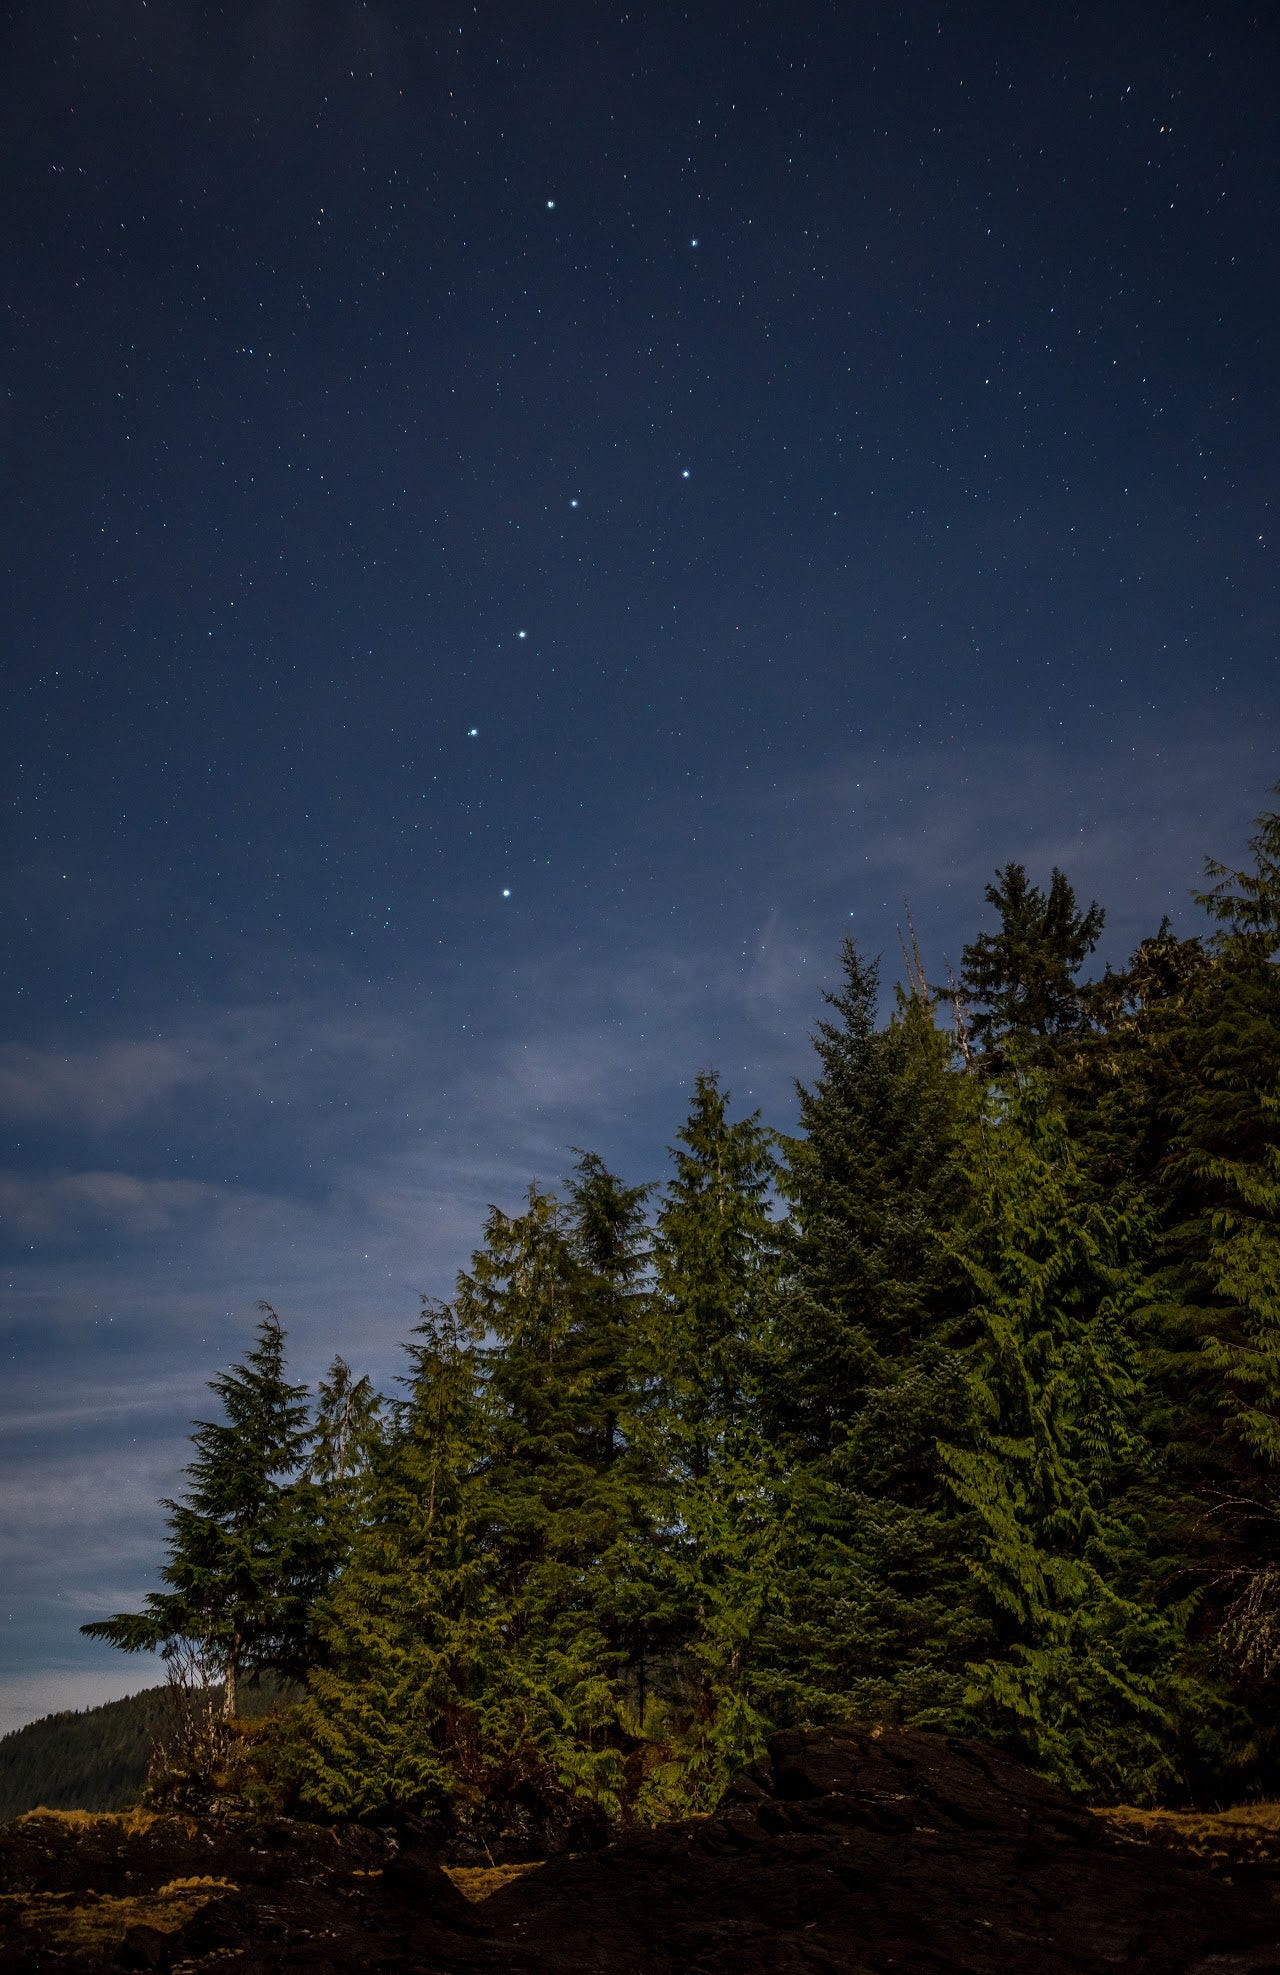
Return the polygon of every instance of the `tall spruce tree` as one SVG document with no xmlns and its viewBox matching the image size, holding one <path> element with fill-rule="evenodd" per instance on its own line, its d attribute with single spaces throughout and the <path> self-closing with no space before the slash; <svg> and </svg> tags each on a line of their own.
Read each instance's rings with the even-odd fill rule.
<svg viewBox="0 0 1280 1975">
<path fill-rule="evenodd" d="M 935 1023 L 933 1005 L 919 994 L 901 995 L 891 1021 L 882 1026 L 878 1018 L 879 968 L 846 939 L 842 952 L 843 985 L 825 998 L 833 1017 L 819 1022 L 814 1038 L 819 1067 L 813 1086 L 797 1085 L 801 1132 L 788 1142 L 784 1183 L 790 1208 L 784 1310 L 786 1362 L 779 1388 L 785 1413 L 779 1423 L 803 1451 L 824 1452 L 844 1435 L 868 1388 L 882 1383 L 885 1366 L 941 1334 L 958 1309 L 959 1274 L 937 1237 L 955 1218 L 962 1192 L 957 1153 L 961 1121 L 973 1100 L 952 1067 L 953 1039 Z"/>
<path fill-rule="evenodd" d="M 649 1341 L 654 1309 L 650 1233 L 646 1211 L 651 1186 L 625 1186 L 596 1153 L 580 1153 L 568 1185 L 568 1235 L 581 1270 L 582 1350 L 596 1396 L 596 1456 L 607 1471 L 615 1537 L 596 1567 L 600 1583 L 609 1587 L 601 1599 L 602 1619 L 614 1650 L 623 1731 L 643 1739 L 656 1666 L 660 1667 L 671 1643 L 671 1625 L 653 1565 L 660 1543 L 661 1473 L 643 1423 L 652 1368 Z"/>
<path fill-rule="evenodd" d="M 779 1230 L 769 1208 L 777 1172 L 771 1137 L 755 1114 L 731 1123 L 727 1096 L 714 1075 L 701 1073 L 673 1154 L 674 1170 L 658 1211 L 654 1245 L 655 1290 L 650 1344 L 652 1377 L 644 1426 L 656 1471 L 665 1478 L 660 1544 L 654 1552 L 655 1607 L 663 1616 L 672 1651 L 665 1696 L 675 1732 L 673 1759 L 654 1779 L 644 1809 L 705 1807 L 714 1802 L 730 1773 L 757 1753 L 770 1722 L 760 1703 L 757 1674 L 758 1645 L 776 1601 L 779 1559 L 785 1536 L 777 1463 L 762 1431 L 761 1384 L 768 1365 L 767 1331 L 777 1271 Z"/>
<path fill-rule="evenodd" d="M 303 1478 L 311 1436 L 305 1386 L 288 1381 L 285 1371 L 285 1333 L 274 1310 L 262 1303 L 256 1342 L 243 1362 L 209 1381 L 227 1416 L 223 1421 L 195 1423 L 193 1460 L 185 1471 L 190 1485 L 184 1498 L 163 1503 L 169 1511 L 169 1555 L 160 1575 L 168 1589 L 147 1595 L 142 1613 L 117 1615 L 80 1628 L 129 1652 L 185 1644 L 195 1647 L 214 1676 L 224 1681 L 224 1713 L 234 1717 L 239 1677 L 265 1669 L 296 1677 L 304 1673 L 311 1655 L 311 1609 L 332 1567 L 332 1555 L 313 1492 Z"/>
<path fill-rule="evenodd" d="M 603 1565 L 616 1552 L 631 1504 L 615 1455 L 619 1405 L 618 1356 L 601 1313 L 598 1276 L 583 1263 L 571 1218 L 552 1195 L 531 1186 L 525 1211 L 512 1217 L 494 1207 L 470 1270 L 459 1275 L 457 1304 L 464 1321 L 493 1339 L 483 1358 L 490 1438 L 489 1483 L 505 1649 L 499 1734 L 514 1762 L 540 1763 L 562 1788 L 607 1810 L 616 1809 L 624 1778 L 621 1754 L 622 1654 L 612 1616 L 612 1572 Z"/>
<path fill-rule="evenodd" d="M 814 1036 L 820 1069 L 812 1086 L 799 1088 L 801 1134 L 788 1142 L 785 1187 L 791 1210 L 778 1315 L 778 1361 L 770 1381 L 773 1431 L 789 1454 L 792 1525 L 784 1618 L 775 1632 L 773 1711 L 794 1720 L 869 1714 L 903 1720 L 958 1720 L 965 1662 L 984 1636 L 963 1559 L 957 1506 L 938 1455 L 938 1440 L 964 1433 L 970 1400 L 962 1351 L 967 1297 L 962 1272 L 944 1244 L 966 1198 L 959 1154 L 973 1087 L 952 1066 L 953 1044 L 924 993 L 902 994 L 889 1022 L 878 1022 L 878 968 L 847 939 L 842 954 L 844 978 Z"/>
<path fill-rule="evenodd" d="M 342 1356 L 336 1356 L 326 1376 L 318 1382 L 311 1447 L 302 1484 L 312 1491 L 315 1515 L 330 1553 L 326 1577 L 331 1579 L 344 1563 L 363 1517 L 373 1463 L 380 1449 L 387 1421 L 385 1402 L 367 1375 L 356 1377 Z"/>
<path fill-rule="evenodd" d="M 580 1352 L 590 1378 L 596 1408 L 599 1458 L 607 1465 L 628 1452 L 626 1429 L 648 1303 L 648 1231 L 645 1208 L 650 1186 L 625 1186 L 596 1153 L 581 1152 L 569 1182 L 567 1228 L 569 1243 L 580 1267 Z"/>
<path fill-rule="evenodd" d="M 500 1778 L 502 1766 L 500 1699 L 506 1647 L 487 1480 L 490 1443 L 476 1330 L 449 1304 L 426 1304 L 410 1350 L 409 1393 L 389 1431 L 374 1449 L 359 1526 L 342 1574 L 317 1615 L 324 1662 L 312 1671 L 308 1697 L 295 1715 L 292 1763 L 306 1803 L 334 1815 L 363 1816 L 392 1809 L 465 1818 Z"/>
<path fill-rule="evenodd" d="M 760 1124 L 758 1112 L 731 1124 L 728 1115 L 729 1098 L 713 1073 L 697 1075 L 691 1107 L 672 1153 L 674 1173 L 664 1190 L 656 1228 L 654 1254 L 658 1298 L 654 1322 L 654 1343 L 662 1381 L 672 1459 L 693 1477 L 707 1471 L 726 1432 L 753 1413 L 757 1402 L 769 1298 L 776 1267 L 779 1231 L 768 1204 L 778 1174 L 771 1136 Z"/>
<path fill-rule="evenodd" d="M 1180 1107 L 1170 1165 L 1196 1205 L 1196 1227 L 1188 1232 L 1189 1263 L 1212 1300 L 1215 1318 L 1204 1338 L 1204 1353 L 1230 1393 L 1231 1430 L 1269 1470 L 1280 1470 L 1280 964 L 1280 813 L 1267 813 L 1250 843 L 1256 859 L 1252 870 L 1231 871 L 1211 860 L 1208 869 L 1216 883 L 1199 898 L 1218 923 L 1212 979 L 1190 1007 L 1187 1042 L 1195 1068 Z"/>
<path fill-rule="evenodd" d="M 1011 1060 L 1022 1065 L 1050 1061 L 1055 1045 L 1083 1030 L 1086 1006 L 1077 975 L 1098 942 L 1106 915 L 1095 901 L 1084 912 L 1077 908 L 1074 889 L 1055 866 L 1047 895 L 1029 881 L 1024 865 L 1010 862 L 985 889 L 985 898 L 1001 915 L 997 932 L 982 933 L 962 950 L 961 986 L 970 1006 L 969 1030 L 988 1072 L 1000 1072 Z"/>
<path fill-rule="evenodd" d="M 381 1438 L 384 1404 L 367 1374 L 356 1378 L 341 1355 L 335 1357 L 326 1377 L 318 1382 L 312 1447 L 307 1472 L 320 1484 L 349 1485 L 368 1468 Z"/>
<path fill-rule="evenodd" d="M 1018 1091 L 993 1091 L 972 1137 L 967 1220 L 948 1245 L 973 1282 L 976 1335 L 965 1357 L 973 1403 L 967 1433 L 941 1448 L 956 1496 L 967 1512 L 965 1559 L 986 1600 L 996 1634 L 989 1652 L 971 1666 L 968 1699 L 981 1726 L 1012 1743 L 1069 1787 L 1149 1800 L 1177 1777 L 1184 1729 L 1206 1700 L 1185 1672 L 1184 1631 L 1187 1613 L 1160 1596 L 1166 1571 L 1149 1518 L 1152 1474 L 1146 1440 L 1145 1276 L 1152 1231 L 1142 1195 L 1133 1189 L 1103 1200 L 1078 1157 L 1043 1080 L 1032 1077 Z"/>
<path fill-rule="evenodd" d="M 1280 815 L 1265 812 L 1250 843 L 1254 864 L 1237 872 L 1210 861 L 1210 887 L 1197 896 L 1217 925 L 1209 944 L 1210 961 L 1177 1004 L 1169 1028 L 1171 1068 L 1162 1098 L 1168 1140 L 1157 1193 L 1166 1226 L 1162 1267 L 1152 1286 L 1163 1326 L 1168 1384 L 1175 1400 L 1167 1430 L 1167 1460 L 1185 1486 L 1184 1523 L 1189 1561 L 1203 1588 L 1201 1628 L 1236 1663 L 1257 1729 L 1255 1748 L 1275 1778 L 1277 1755 L 1273 1722 L 1280 1684 Z"/>
</svg>

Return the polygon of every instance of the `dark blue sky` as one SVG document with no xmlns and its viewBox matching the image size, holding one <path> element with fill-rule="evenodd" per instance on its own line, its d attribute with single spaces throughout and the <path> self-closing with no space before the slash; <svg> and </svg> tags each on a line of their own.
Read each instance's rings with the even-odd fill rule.
<svg viewBox="0 0 1280 1975">
<path fill-rule="evenodd" d="M 982 887 L 997 862 L 1058 863 L 1110 912 L 1104 951 L 1118 958 L 1168 910 L 1185 929 L 1204 852 L 1235 857 L 1278 772 L 1275 18 L 1246 7 L 426 5 L 48 0 L 10 7 L 0 33 L 5 621 L 3 1042 L 0 1727 L 153 1677 L 75 1629 L 148 1588 L 203 1380 L 244 1350 L 260 1296 L 279 1307 L 304 1376 L 337 1351 L 387 1380 L 423 1292 L 446 1292 L 489 1203 L 565 1172 L 572 1144 L 597 1147 L 631 1179 L 659 1177 L 695 1070 L 719 1066 L 738 1100 L 783 1126 L 844 930 L 893 959 L 905 892 L 933 970 L 983 924 Z"/>
</svg>

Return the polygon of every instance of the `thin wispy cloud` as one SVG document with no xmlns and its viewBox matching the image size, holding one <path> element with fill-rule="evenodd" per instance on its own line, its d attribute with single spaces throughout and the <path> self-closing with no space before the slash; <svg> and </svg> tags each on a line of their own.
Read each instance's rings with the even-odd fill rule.
<svg viewBox="0 0 1280 1975">
<path fill-rule="evenodd" d="M 42 1177 L 13 1172 L 0 1172 L 0 1226 L 7 1226 L 21 1236 L 71 1243 L 101 1229 L 116 1229 L 130 1236 L 153 1236 L 166 1231 L 203 1209 L 222 1205 L 219 1189 L 198 1183 L 141 1178 L 129 1173 L 99 1170 Z"/>
<path fill-rule="evenodd" d="M 140 1114 L 184 1088 L 194 1087 L 216 1073 L 219 1060 L 206 1041 L 199 1050 L 177 1043 L 127 1039 L 72 1053 L 12 1043 L 0 1050 L 0 1116 L 14 1121 L 84 1125 L 97 1130 L 108 1129 Z"/>
<path fill-rule="evenodd" d="M 180 1488 L 190 1420 L 208 1412 L 207 1379 L 250 1341 L 258 1297 L 282 1311 L 298 1372 L 312 1380 L 337 1350 L 389 1385 L 424 1294 L 448 1295 L 493 1203 L 514 1209 L 531 1179 L 558 1184 L 579 1145 L 600 1149 L 630 1179 L 660 1179 L 695 1069 L 719 1067 L 739 1105 L 786 1129 L 793 1116 L 793 1079 L 810 1073 L 810 1037 L 847 928 L 884 954 L 887 980 L 897 972 L 896 932 L 907 893 L 933 968 L 977 928 L 983 887 L 996 863 L 1016 856 L 1043 877 L 1053 862 L 1110 906 L 1122 931 L 1155 923 L 1175 883 L 1184 901 L 1204 848 L 1230 848 L 1247 830 L 1246 794 L 1229 783 L 1217 743 L 1174 740 L 1117 773 L 1099 769 L 1089 786 L 1049 748 L 1010 763 L 997 748 L 959 768 L 937 747 L 845 759 L 760 793 L 746 787 L 700 849 L 666 923 L 616 916 L 587 935 L 525 943 L 477 1025 L 469 982 L 393 971 L 371 988 L 297 952 L 293 979 L 327 982 L 271 1001 L 209 1001 L 179 1017 L 167 1039 L 106 1034 L 72 1052 L 34 1042 L 3 1056 L 0 1103 L 12 1120 L 40 1126 L 50 1167 L 0 1173 L 0 1212 L 15 1242 L 5 1276 L 8 1319 L 43 1344 L 0 1406 L 0 1481 L 13 1534 L 3 1550 L 26 1617 L 8 1647 L 20 1660 L 71 1655 L 59 1693 L 79 1692 L 77 1665 L 124 1692 L 133 1670 L 76 1635 L 80 1621 L 143 1594 L 163 1553 L 162 1497 Z M 128 1167 L 94 1159 L 114 1141 L 129 1147 Z M 751 885 L 742 886 L 740 844 L 756 845 Z"/>
<path fill-rule="evenodd" d="M 985 910 L 981 894 L 997 866 L 1014 859 L 1045 880 L 1053 864 L 1065 869 L 1080 895 L 1096 895 L 1107 909 L 1112 938 L 1132 942 L 1168 912 L 1191 924 L 1198 916 L 1190 895 L 1201 879 L 1206 855 L 1243 856 L 1246 836 L 1280 764 L 1280 720 L 1257 719 L 1244 740 L 1239 720 L 1225 717 L 1218 731 L 1206 721 L 1194 732 L 1170 723 L 1147 744 L 1068 755 L 1048 742 L 1011 751 L 995 739 L 952 758 L 943 746 L 854 754 L 766 793 L 760 807 L 774 819 L 778 869 L 792 892 L 806 873 L 822 901 L 845 895 L 856 934 L 891 953 L 906 896 L 921 910 L 921 931 L 939 946 L 971 939 Z M 820 866 L 811 861 L 815 840 L 827 846 Z"/>
</svg>

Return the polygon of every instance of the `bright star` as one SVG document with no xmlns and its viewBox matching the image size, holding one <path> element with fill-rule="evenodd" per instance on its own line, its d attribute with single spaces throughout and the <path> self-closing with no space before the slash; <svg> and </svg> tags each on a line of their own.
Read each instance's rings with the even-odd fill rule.
<svg viewBox="0 0 1280 1975">
<path fill-rule="evenodd" d="M 570 499 L 570 506 L 576 509 L 579 505 L 579 501 L 576 497 Z"/>
<path fill-rule="evenodd" d="M 687 480 L 690 476 L 690 472 L 687 468 L 682 471 L 681 477 Z"/>
<path fill-rule="evenodd" d="M 522 640 L 527 638 L 528 632 L 524 629 L 517 630 L 517 637 Z"/>
<path fill-rule="evenodd" d="M 696 249 L 699 245 L 699 241 L 697 237 L 693 237 L 690 242 L 691 247 Z"/>
<path fill-rule="evenodd" d="M 502 898 L 510 898 L 511 892 L 509 888 L 503 888 L 502 893 Z"/>
<path fill-rule="evenodd" d="M 554 210 L 556 203 L 554 199 L 547 199 L 546 204 L 547 210 Z"/>
<path fill-rule="evenodd" d="M 468 737 L 478 737 L 479 729 L 474 727 L 468 730 L 467 729 Z"/>
</svg>

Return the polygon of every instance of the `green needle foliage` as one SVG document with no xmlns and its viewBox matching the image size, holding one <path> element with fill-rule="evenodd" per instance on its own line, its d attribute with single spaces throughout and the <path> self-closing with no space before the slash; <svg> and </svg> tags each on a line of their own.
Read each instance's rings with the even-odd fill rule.
<svg viewBox="0 0 1280 1975">
<path fill-rule="evenodd" d="M 819 1076 L 799 1091 L 801 1133 L 787 1144 L 786 1194 L 792 1208 L 778 1308 L 778 1362 L 770 1387 L 774 1437 L 790 1454 L 791 1533 L 784 1619 L 776 1634 L 774 1709 L 785 1718 L 824 1719 L 870 1714 L 907 1722 L 957 1720 L 966 1661 L 984 1636 L 964 1558 L 959 1520 L 937 1447 L 963 1431 L 971 1401 L 961 1346 L 968 1299 L 964 1274 L 944 1242 L 967 1198 L 961 1148 L 975 1093 L 954 1064 L 954 1038 L 936 1026 L 933 1005 L 920 990 L 900 996 L 888 1024 L 879 1023 L 879 969 L 846 940 L 842 983 L 815 1035 Z"/>
<path fill-rule="evenodd" d="M 661 1187 L 631 1186 L 583 1151 L 559 1198 L 535 1184 L 514 1214 L 495 1207 L 450 1303 L 426 1305 L 394 1405 L 336 1359 L 315 1400 L 285 1377 L 281 1326 L 267 1310 L 248 1359 L 213 1382 L 226 1419 L 197 1427 L 187 1495 L 171 1511 L 164 1585 L 141 1610 L 85 1628 L 126 1648 L 198 1649 L 235 1702 L 236 1677 L 258 1667 L 310 1675 L 307 1696 L 267 1752 L 307 1806 L 324 1815 L 413 1813 L 483 1834 L 503 1804 L 576 1804 L 584 1816 L 653 1818 L 706 1809 L 774 1727 L 862 1719 L 941 1726 L 993 1738 L 1082 1794 L 1149 1800 L 1280 1787 L 1280 960 L 1280 813 L 1261 817 L 1246 869 L 1209 864 L 1206 937 L 1182 937 L 1165 920 L 1121 969 L 1081 978 L 1104 922 L 1056 869 L 1045 891 L 1011 862 L 985 891 L 1000 921 L 965 947 L 955 1030 L 943 1025 L 917 956 L 886 1012 L 877 964 L 846 941 L 790 1138 L 739 1117 L 714 1074 L 699 1075 Z"/>
<path fill-rule="evenodd" d="M 972 1102 L 968 1084 L 953 1068 L 954 1038 L 936 1026 L 934 1007 L 919 994 L 902 995 L 887 1026 L 878 1021 L 879 968 L 846 939 L 842 954 L 843 984 L 825 999 L 832 1015 L 819 1023 L 814 1039 L 820 1070 L 812 1087 L 798 1086 L 801 1133 L 787 1142 L 786 1193 L 791 1209 L 783 1315 L 786 1342 L 779 1425 L 801 1450 L 822 1454 L 843 1440 L 870 1390 L 881 1390 L 896 1363 L 913 1359 L 924 1342 L 938 1343 L 963 1305 L 959 1274 L 937 1235 L 955 1220 L 964 1187 L 957 1152 L 962 1121 Z"/>
<path fill-rule="evenodd" d="M 293 1762 L 305 1802 L 330 1813 L 358 1817 L 391 1807 L 426 1813 L 463 1810 L 482 1800 L 495 1779 L 494 1716 L 501 1706 L 504 1641 L 486 1473 L 489 1443 L 476 1332 L 450 1305 L 427 1306 L 410 1346 L 409 1395 L 369 1470 L 362 1522 L 344 1570 L 319 1612 L 318 1627 L 325 1660 L 311 1672 L 310 1694 L 296 1717 Z"/>
<path fill-rule="evenodd" d="M 1267 814 L 1253 842 L 1255 869 L 1233 873 L 1213 862 L 1208 869 L 1217 882 L 1201 899 L 1222 928 L 1212 944 L 1215 965 L 1188 1009 L 1184 1038 L 1186 1070 L 1170 1159 L 1171 1177 L 1195 1215 L 1187 1230 L 1187 1258 L 1198 1292 L 1214 1317 L 1203 1338 L 1203 1352 L 1221 1385 L 1231 1433 L 1243 1442 L 1254 1462 L 1273 1470 L 1280 1461 L 1280 971 L 1274 962 L 1280 946 L 1280 814 Z"/>
<path fill-rule="evenodd" d="M 186 1471 L 190 1485 L 184 1500 L 169 1501 L 170 1555 L 160 1574 L 168 1589 L 147 1595 L 141 1614 L 119 1614 L 80 1629 L 131 1652 L 185 1644 L 198 1650 L 209 1677 L 225 1682 L 225 1712 L 235 1715 L 238 1677 L 264 1669 L 295 1676 L 308 1664 L 311 1608 L 331 1569 L 332 1557 L 317 1496 L 303 1474 L 311 1438 L 305 1387 L 290 1382 L 285 1375 L 285 1334 L 275 1312 L 264 1303 L 256 1343 L 243 1362 L 209 1382 L 227 1414 L 224 1421 L 198 1423 L 193 1438 L 195 1456 Z"/>
<path fill-rule="evenodd" d="M 1152 1794 L 1173 1779 L 1175 1715 L 1182 1700 L 1180 1615 L 1160 1609 L 1142 1498 L 1150 1459 L 1141 1434 L 1144 1405 L 1141 1306 L 1151 1229 L 1141 1199 L 1098 1200 L 1042 1083 L 1032 1078 L 1017 1092 L 993 1091 L 972 1139 L 969 1213 L 949 1244 L 972 1281 L 977 1335 L 965 1357 L 973 1404 L 967 1439 L 941 1446 L 954 1492 L 970 1517 L 969 1567 L 984 1593 L 996 1630 L 990 1653 L 970 1666 L 969 1704 L 981 1719 L 1070 1787 Z"/>
<path fill-rule="evenodd" d="M 541 1763 L 562 1788 L 615 1810 L 623 1776 L 618 1740 L 622 1663 L 613 1611 L 611 1559 L 625 1533 L 630 1509 L 629 1491 L 617 1458 L 623 1348 L 618 1285 L 586 1260 L 572 1218 L 552 1195 L 530 1187 L 525 1213 L 511 1217 L 494 1207 L 486 1226 L 486 1241 L 458 1282 L 458 1309 L 463 1320 L 492 1339 L 483 1359 L 489 1436 L 488 1476 L 505 1649 L 502 1739 L 515 1761 L 522 1750 Z"/>
<path fill-rule="evenodd" d="M 1165 1456 L 1184 1487 L 1181 1509 L 1189 1567 L 1202 1589 L 1201 1636 L 1210 1638 L 1243 1680 L 1243 1697 L 1257 1725 L 1248 1747 L 1253 1756 L 1273 1761 L 1280 1664 L 1280 966 L 1280 814 L 1266 813 L 1251 843 L 1253 868 L 1238 871 L 1210 862 L 1211 889 L 1197 896 L 1216 924 L 1205 963 L 1174 1007 L 1168 1025 L 1171 1062 L 1161 1100 L 1167 1143 L 1157 1193 L 1166 1224 L 1162 1269 L 1154 1285 L 1163 1322 L 1171 1400 Z"/>
<path fill-rule="evenodd" d="M 1082 912 L 1077 909 L 1074 891 L 1062 872 L 1055 867 L 1047 895 L 1029 881 L 1024 865 L 1012 862 L 996 873 L 996 882 L 985 887 L 985 899 L 1000 912 L 1000 931 L 980 934 L 962 953 L 961 984 L 973 1008 L 968 1022 L 974 1043 L 985 1052 L 986 1067 L 998 1073 L 1010 1062 L 1047 1062 L 1057 1041 L 1078 1034 L 1084 1024 L 1085 1004 L 1077 976 L 1103 931 L 1105 913 L 1095 902 Z"/>
<path fill-rule="evenodd" d="M 762 1429 L 762 1383 L 769 1363 L 768 1326 L 778 1267 L 780 1230 L 769 1209 L 778 1171 L 771 1137 L 755 1115 L 730 1123 L 727 1098 L 714 1075 L 701 1074 L 673 1155 L 674 1170 L 656 1219 L 650 1353 L 652 1380 L 642 1429 L 660 1488 L 661 1545 L 653 1555 L 672 1644 L 677 1748 L 658 1785 L 674 1808 L 700 1808 L 714 1802 L 732 1772 L 758 1753 L 771 1722 L 761 1703 L 758 1660 L 762 1635 L 776 1602 L 784 1526 L 780 1511 L 780 1467 Z"/>
</svg>

